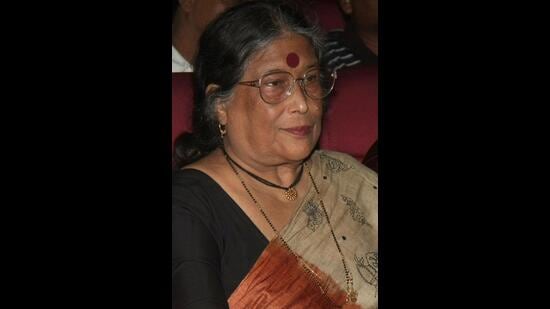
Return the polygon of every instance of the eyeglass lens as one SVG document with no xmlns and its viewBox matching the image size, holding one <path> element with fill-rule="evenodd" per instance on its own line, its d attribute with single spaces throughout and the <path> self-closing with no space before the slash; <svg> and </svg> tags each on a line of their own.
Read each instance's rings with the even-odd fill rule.
<svg viewBox="0 0 550 309">
<path fill-rule="evenodd" d="M 275 104 L 282 101 L 292 94 L 295 89 L 295 82 L 299 83 L 307 96 L 316 100 L 326 97 L 332 89 L 334 82 L 334 76 L 329 72 L 325 72 L 319 69 L 315 69 L 307 72 L 303 78 L 298 79 L 294 82 L 293 76 L 287 72 L 276 72 L 267 74 L 262 77 L 260 87 L 262 98 L 267 102 L 271 104 Z"/>
</svg>

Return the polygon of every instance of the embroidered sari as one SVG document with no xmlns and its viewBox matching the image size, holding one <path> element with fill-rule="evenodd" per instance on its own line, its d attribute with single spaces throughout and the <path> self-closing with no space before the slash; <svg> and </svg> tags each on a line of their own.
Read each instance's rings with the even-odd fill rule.
<svg viewBox="0 0 550 309">
<path fill-rule="evenodd" d="M 378 256 L 377 175 L 347 155 L 328 151 L 317 151 L 312 156 L 309 163 L 312 176 L 319 190 L 319 195 L 312 186 L 290 221 L 280 233 L 291 249 L 298 257 L 285 247 L 279 237 L 271 240 L 252 268 L 227 300 L 231 308 L 377 308 Z M 353 279 L 353 287 L 358 293 L 357 303 L 346 303 L 346 278 L 343 264 L 319 200 L 322 199 L 336 238 L 339 243 L 347 265 Z"/>
</svg>

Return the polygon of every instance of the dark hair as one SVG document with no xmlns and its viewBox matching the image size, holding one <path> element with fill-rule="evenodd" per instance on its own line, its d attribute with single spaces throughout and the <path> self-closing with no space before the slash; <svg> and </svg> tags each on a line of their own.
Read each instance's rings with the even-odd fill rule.
<svg viewBox="0 0 550 309">
<path fill-rule="evenodd" d="M 321 59 L 323 45 L 323 37 L 319 28 L 315 25 L 310 24 L 298 6 L 285 1 L 265 1 L 257 0 L 245 2 L 230 9 L 223 13 L 207 27 L 200 39 L 198 55 L 195 60 L 194 72 L 195 84 L 193 119 L 193 135 L 184 135 L 176 140 L 175 151 L 175 160 L 178 167 L 191 163 L 205 156 L 218 147 L 222 142 L 219 131 L 215 105 L 229 99 L 233 93 L 233 89 L 241 79 L 247 67 L 250 58 L 285 33 L 297 33 L 309 39 L 315 51 L 317 58 Z M 215 84 L 220 87 L 206 95 L 205 90 L 209 84 Z"/>
</svg>

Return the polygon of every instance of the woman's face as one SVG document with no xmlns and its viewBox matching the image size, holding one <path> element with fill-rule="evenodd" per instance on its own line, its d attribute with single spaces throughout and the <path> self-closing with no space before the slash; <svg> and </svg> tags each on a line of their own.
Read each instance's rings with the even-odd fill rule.
<svg viewBox="0 0 550 309">
<path fill-rule="evenodd" d="M 241 157 L 246 156 L 258 162 L 269 165 L 275 165 L 290 162 L 296 162 L 304 159 L 311 153 L 319 137 L 321 129 L 322 107 L 322 100 L 315 100 L 306 96 L 297 82 L 291 95 L 278 104 L 268 104 L 261 98 L 259 88 L 242 85 L 236 86 L 233 97 L 226 104 L 222 104 L 218 113 L 220 123 L 226 124 L 227 134 L 224 140 L 225 146 Z M 285 34 L 251 57 L 247 68 L 241 81 L 247 81 L 258 80 L 264 74 L 275 71 L 289 72 L 296 78 L 301 78 L 310 68 L 318 66 L 318 61 L 313 48 L 307 39 L 299 35 L 293 34 Z"/>
</svg>

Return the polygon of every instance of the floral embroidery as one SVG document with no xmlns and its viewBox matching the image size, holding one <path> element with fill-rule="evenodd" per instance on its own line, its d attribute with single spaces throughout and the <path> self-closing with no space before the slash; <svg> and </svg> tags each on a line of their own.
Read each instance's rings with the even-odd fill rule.
<svg viewBox="0 0 550 309">
<path fill-rule="evenodd" d="M 348 206 L 349 212 L 353 220 L 361 224 L 361 225 L 365 225 L 367 222 L 364 214 L 361 210 L 352 199 L 343 195 L 341 195 L 341 196 L 343 200 L 346 204 Z"/>
<path fill-rule="evenodd" d="M 352 167 L 348 165 L 339 160 L 326 155 L 327 154 L 321 154 L 320 156 L 322 160 L 326 161 L 326 165 L 329 170 L 335 173 L 348 170 Z"/>
<path fill-rule="evenodd" d="M 307 227 L 313 231 L 314 231 L 322 224 L 324 219 L 321 211 L 319 205 L 316 204 L 313 199 L 312 199 L 308 201 L 303 210 L 307 216 L 308 220 L 307 221 Z"/>
<path fill-rule="evenodd" d="M 354 255 L 354 258 L 356 265 L 357 270 L 363 280 L 367 283 L 373 286 L 377 289 L 378 281 L 378 257 L 377 252 L 369 252 L 364 255 L 366 256 L 357 257 L 357 255 Z"/>
</svg>

